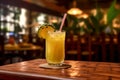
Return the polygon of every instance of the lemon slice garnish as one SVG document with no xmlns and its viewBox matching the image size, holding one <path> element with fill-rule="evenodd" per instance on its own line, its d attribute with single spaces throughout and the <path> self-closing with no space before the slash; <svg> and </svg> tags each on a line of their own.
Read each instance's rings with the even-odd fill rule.
<svg viewBox="0 0 120 80">
<path fill-rule="evenodd" d="M 38 30 L 38 34 L 37 32 L 39 38 L 41 38 L 46 39 L 48 35 L 48 31 L 53 31 L 54 33 L 55 29 L 54 26 L 49 24 L 43 24 L 43 26 L 42 24 Z"/>
</svg>

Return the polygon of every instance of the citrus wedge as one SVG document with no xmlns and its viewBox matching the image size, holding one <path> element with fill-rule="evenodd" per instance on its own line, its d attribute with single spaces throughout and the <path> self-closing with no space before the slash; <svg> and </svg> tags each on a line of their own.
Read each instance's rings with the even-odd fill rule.
<svg viewBox="0 0 120 80">
<path fill-rule="evenodd" d="M 39 38 L 41 38 L 46 39 L 48 35 L 48 31 L 53 31 L 54 33 L 55 29 L 54 26 L 49 24 L 44 24 L 43 26 L 42 24 L 38 30 L 38 34 L 37 32 Z"/>
</svg>

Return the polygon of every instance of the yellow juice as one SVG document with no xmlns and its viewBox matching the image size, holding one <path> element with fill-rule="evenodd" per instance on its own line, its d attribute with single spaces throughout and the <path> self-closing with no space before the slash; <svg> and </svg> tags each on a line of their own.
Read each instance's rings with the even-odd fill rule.
<svg viewBox="0 0 120 80">
<path fill-rule="evenodd" d="M 65 54 L 65 32 L 60 32 L 56 31 L 58 32 L 51 32 L 47 33 L 50 35 L 47 36 L 46 43 L 46 59 L 49 64 L 60 64 L 64 62 Z"/>
</svg>

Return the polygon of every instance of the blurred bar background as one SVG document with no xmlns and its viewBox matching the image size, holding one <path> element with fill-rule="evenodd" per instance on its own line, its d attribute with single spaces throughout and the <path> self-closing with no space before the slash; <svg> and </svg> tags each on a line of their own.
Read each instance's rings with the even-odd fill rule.
<svg viewBox="0 0 120 80">
<path fill-rule="evenodd" d="M 45 40 L 43 39 L 38 38 L 37 34 L 37 30 L 38 30 L 41 24 L 48 23 L 52 24 L 57 28 L 55 29 L 59 29 L 63 15 L 69 11 L 70 9 L 75 8 L 79 9 L 82 12 L 78 13 L 76 13 L 80 11 L 72 11 L 72 14 L 68 14 L 63 28 L 66 32 L 66 59 L 73 60 L 93 61 L 116 62 L 120 62 L 120 0 L 0 0 L 0 53 L 0 65 L 9 64 L 21 61 L 34 59 L 37 58 L 45 58 Z"/>
</svg>

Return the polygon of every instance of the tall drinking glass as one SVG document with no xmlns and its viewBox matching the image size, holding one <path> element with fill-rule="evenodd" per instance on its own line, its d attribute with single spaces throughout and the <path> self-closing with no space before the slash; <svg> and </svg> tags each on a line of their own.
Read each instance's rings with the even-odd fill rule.
<svg viewBox="0 0 120 80">
<path fill-rule="evenodd" d="M 46 59 L 49 65 L 54 65 L 58 66 L 62 65 L 63 61 L 64 63 L 65 53 L 65 31 L 56 31 L 54 32 L 48 32 L 48 35 L 46 41 Z"/>
</svg>

